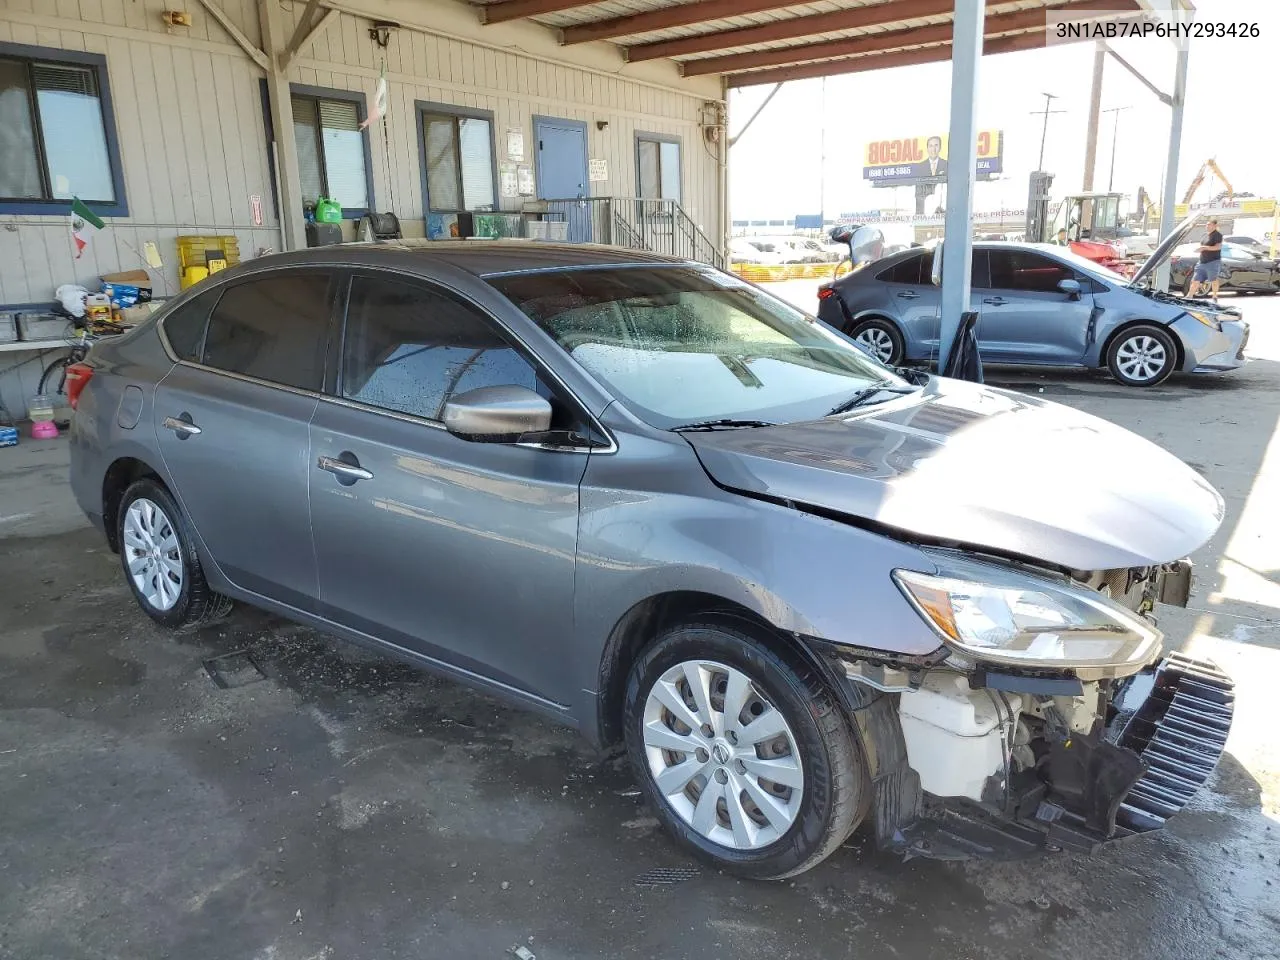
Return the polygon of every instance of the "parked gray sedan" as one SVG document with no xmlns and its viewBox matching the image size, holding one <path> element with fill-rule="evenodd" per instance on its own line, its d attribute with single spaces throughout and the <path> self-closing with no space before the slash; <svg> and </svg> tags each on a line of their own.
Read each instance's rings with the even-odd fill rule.
<svg viewBox="0 0 1280 960">
<path fill-rule="evenodd" d="M 1222 309 L 1210 302 L 1157 293 L 1150 286 L 1150 279 L 1186 230 L 1175 230 L 1129 280 L 1059 246 L 1018 243 L 976 243 L 973 251 L 971 309 L 980 312 L 976 332 L 983 361 L 996 363 L 1067 366 L 1106 367 L 1119 382 L 1137 387 L 1158 385 L 1175 371 L 1201 373 L 1231 370 L 1244 364 L 1248 330 L 1237 309 Z M 822 288 L 819 295 L 819 317 L 836 329 L 849 334 L 882 362 L 892 365 L 936 360 L 939 348 L 940 291 L 931 281 L 932 251 L 916 247 L 876 261 Z"/>
<path fill-rule="evenodd" d="M 332 246 L 251 261 L 199 283 L 130 334 L 99 343 L 73 371 L 72 483 L 78 502 L 119 554 L 123 576 L 146 615 L 172 629 L 213 620 L 243 601 L 436 671 L 573 726 L 598 746 L 624 744 L 643 792 L 663 823 L 687 848 L 722 868 L 758 878 L 791 876 L 823 860 L 864 820 L 883 847 L 924 856 L 1041 845 L 1082 849 L 1161 826 L 1212 773 L 1232 719 L 1231 682 L 1210 664 L 1162 655 L 1155 604 L 1186 604 L 1191 572 L 1184 558 L 1219 528 L 1224 502 L 1203 478 L 1161 449 L 1104 421 L 1028 397 L 939 378 L 914 386 L 874 363 L 846 338 L 738 278 L 706 267 L 613 248 L 498 242 Z"/>
</svg>

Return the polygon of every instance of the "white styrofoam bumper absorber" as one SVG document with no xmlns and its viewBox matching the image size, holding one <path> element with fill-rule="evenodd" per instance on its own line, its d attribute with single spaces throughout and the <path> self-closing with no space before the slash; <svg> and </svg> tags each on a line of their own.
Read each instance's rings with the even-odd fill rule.
<svg viewBox="0 0 1280 960">
<path fill-rule="evenodd" d="M 1006 694 L 994 702 L 986 690 L 970 690 L 966 677 L 951 673 L 930 673 L 919 689 L 902 693 L 899 710 L 910 766 L 918 773 L 923 791 L 941 797 L 965 797 L 980 801 L 987 777 L 1004 772 L 1006 750 L 1021 709 L 1021 698 L 1015 694 Z M 1004 709 L 1005 699 L 1009 705 L 1009 714 Z"/>
</svg>

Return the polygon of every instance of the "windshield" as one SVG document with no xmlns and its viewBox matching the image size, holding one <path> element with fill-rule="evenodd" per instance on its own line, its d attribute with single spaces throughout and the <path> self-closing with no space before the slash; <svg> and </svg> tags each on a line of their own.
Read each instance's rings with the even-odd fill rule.
<svg viewBox="0 0 1280 960">
<path fill-rule="evenodd" d="M 735 277 L 711 269 L 683 267 L 602 269 L 504 275 L 487 279 L 561 345 L 572 358 L 603 383 L 638 416 L 660 429 L 714 419 L 789 421 L 818 418 L 862 388 L 876 382 L 906 383 L 864 355 L 853 343 L 812 318 Z"/>
</svg>

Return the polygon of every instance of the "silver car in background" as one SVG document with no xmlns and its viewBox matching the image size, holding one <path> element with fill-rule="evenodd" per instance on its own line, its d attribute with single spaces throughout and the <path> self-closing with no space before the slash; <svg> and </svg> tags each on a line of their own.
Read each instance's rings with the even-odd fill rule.
<svg viewBox="0 0 1280 960">
<path fill-rule="evenodd" d="M 201 282 L 130 333 L 96 345 L 74 372 L 71 480 L 77 500 L 120 557 L 121 573 L 145 615 L 169 629 L 212 621 L 240 601 L 419 665 L 576 728 L 596 746 L 624 745 L 643 793 L 674 838 L 718 867 L 751 877 L 780 878 L 812 868 L 864 822 L 882 847 L 924 856 L 1014 846 L 1085 849 L 1162 826 L 1212 773 L 1232 719 L 1231 682 L 1210 664 L 1163 655 L 1155 605 L 1187 603 L 1190 553 L 1217 531 L 1224 502 L 1202 477 L 1160 448 L 1099 419 L 1032 398 L 937 377 L 920 386 L 896 377 L 823 324 L 727 273 L 630 250 L 497 242 L 339 245 L 253 260 Z"/>
<path fill-rule="evenodd" d="M 980 312 L 976 331 L 983 362 L 1106 368 L 1121 383 L 1134 386 L 1156 386 L 1176 371 L 1205 374 L 1242 367 L 1249 329 L 1237 310 L 1157 292 L 1150 285 L 1155 271 L 1194 223 L 1191 218 L 1176 229 L 1129 280 L 1059 246 L 1019 243 L 974 243 L 970 309 Z M 870 353 L 889 366 L 938 360 L 941 292 L 931 281 L 933 251 L 916 247 L 870 263 L 819 290 L 818 315 L 824 322 L 854 338 Z"/>
</svg>

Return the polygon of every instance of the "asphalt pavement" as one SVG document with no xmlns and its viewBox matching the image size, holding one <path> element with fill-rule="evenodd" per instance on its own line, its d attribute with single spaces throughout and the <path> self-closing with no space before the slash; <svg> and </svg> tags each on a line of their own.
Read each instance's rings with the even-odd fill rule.
<svg viewBox="0 0 1280 960">
<path fill-rule="evenodd" d="M 1014 864 L 907 862 L 872 852 L 859 837 L 813 872 L 781 884 L 742 882 L 696 867 L 659 832 L 623 765 L 593 753 L 572 733 L 396 663 L 242 607 L 228 623 L 176 637 L 157 629 L 135 608 L 114 556 L 75 511 L 65 481 L 66 441 L 31 442 L 0 451 L 0 944 L 2 958 L 341 960 L 348 958 L 502 958 L 519 946 L 540 960 L 624 958 L 948 958 L 1271 958 L 1280 955 L 1280 701 L 1280 536 L 1274 513 L 1280 479 L 1280 298 L 1241 300 L 1254 329 L 1249 367 L 1230 376 L 1176 378 L 1148 392 L 1123 388 L 1100 373 L 988 369 L 988 380 L 1107 417 L 1165 446 L 1209 478 L 1227 498 L 1227 518 L 1219 534 L 1197 554 L 1197 584 L 1188 611 L 1161 611 L 1170 645 L 1217 659 L 1238 680 L 1238 714 L 1226 755 L 1211 785 L 1164 832 L 1109 848 L 1098 856 L 1054 855 Z"/>
</svg>

